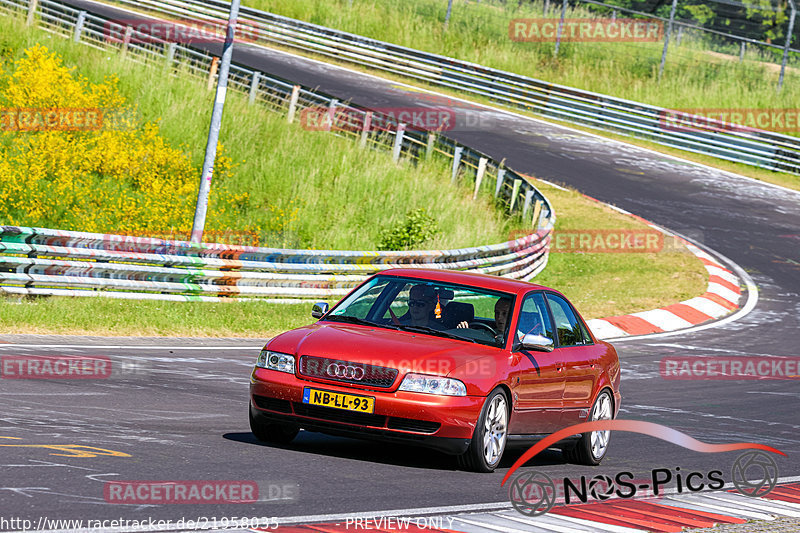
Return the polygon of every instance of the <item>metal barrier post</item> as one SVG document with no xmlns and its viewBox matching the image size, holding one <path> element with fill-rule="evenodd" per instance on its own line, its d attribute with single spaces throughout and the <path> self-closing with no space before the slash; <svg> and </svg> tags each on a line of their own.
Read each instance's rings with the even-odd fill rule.
<svg viewBox="0 0 800 533">
<path fill-rule="evenodd" d="M 173 66 L 177 44 L 174 42 L 170 42 L 168 46 L 167 52 L 166 56 L 165 67 L 169 69 Z"/>
<path fill-rule="evenodd" d="M 456 146 L 454 153 L 452 170 L 451 183 L 455 183 L 456 182 L 463 150 L 463 146 Z"/>
<path fill-rule="evenodd" d="M 125 34 L 123 40 L 122 48 L 121 52 L 124 58 L 127 53 L 129 47 L 133 32 L 133 26 L 128 25 L 125 30 Z"/>
<path fill-rule="evenodd" d="M 249 102 L 250 104 L 254 103 L 257 93 L 259 85 L 260 77 L 260 72 L 256 70 L 253 74 L 250 87 L 249 94 Z"/>
<path fill-rule="evenodd" d="M 288 123 L 292 123 L 294 119 L 297 104 L 299 97 L 300 85 L 294 85 L 292 89 L 289 106 L 288 113 Z"/>
<path fill-rule="evenodd" d="M 554 57 L 557 57 L 559 51 L 561 38 L 563 30 L 564 23 L 567 6 L 567 0 L 563 0 L 561 12 L 560 19 L 557 31 L 557 35 L 554 52 Z"/>
<path fill-rule="evenodd" d="M 669 43 L 670 35 L 673 25 L 676 8 L 677 4 L 677 0 L 673 0 L 672 3 L 668 25 L 665 31 L 664 42 L 664 46 L 662 51 L 662 55 L 659 70 L 658 79 L 660 80 L 662 76 L 665 64 L 668 47 Z"/>
<path fill-rule="evenodd" d="M 520 178 L 514 179 L 509 208 L 509 212 L 512 212 L 515 206 L 517 198 L 522 181 Z"/>
<path fill-rule="evenodd" d="M 368 111 L 365 115 L 361 133 L 360 142 L 360 147 L 365 147 L 367 142 L 368 134 L 371 128 L 371 125 L 373 113 L 372 111 Z"/>
<path fill-rule="evenodd" d="M 335 131 L 335 123 L 336 107 L 339 101 L 335 98 L 330 100 L 328 108 L 328 126 L 326 131 Z"/>
<path fill-rule="evenodd" d="M 504 177 L 507 170 L 503 168 L 499 168 L 497 175 L 495 191 L 494 196 L 496 198 L 498 197 L 501 189 L 504 182 Z"/>
<path fill-rule="evenodd" d="M 782 88 L 788 55 L 789 50 L 793 33 L 796 16 L 796 9 L 795 0 L 789 0 L 789 4 L 791 9 L 791 16 L 790 20 L 785 44 L 783 54 L 779 79 L 778 86 L 779 91 Z"/>
<path fill-rule="evenodd" d="M 488 159 L 482 156 L 479 161 L 478 170 L 477 170 L 475 187 L 473 195 L 473 201 L 477 198 L 480 187 L 485 173 Z"/>
<path fill-rule="evenodd" d="M 402 147 L 403 140 L 406 127 L 406 124 L 400 123 L 397 128 L 393 148 L 393 161 L 397 162 L 399 159 Z"/>
<path fill-rule="evenodd" d="M 740 46 L 740 51 L 739 58 L 740 62 L 743 62 L 745 53 L 746 46 L 746 42 L 745 41 L 741 41 Z"/>
<path fill-rule="evenodd" d="M 27 26 L 31 26 L 33 23 L 36 9 L 38 5 L 38 0 L 30 0 L 27 13 L 26 24 Z"/>
<path fill-rule="evenodd" d="M 533 215 L 532 220 L 532 227 L 537 230 L 539 225 L 538 223 L 540 215 L 541 215 L 543 202 L 537 199 L 535 203 Z"/>
<path fill-rule="evenodd" d="M 87 13 L 86 11 L 80 11 L 78 15 L 76 23 L 73 34 L 73 41 L 77 43 L 81 41 L 80 40 Z"/>
<path fill-rule="evenodd" d="M 436 133 L 428 132 L 426 147 L 425 158 L 429 159 L 433 152 L 434 147 L 436 139 Z"/>
<path fill-rule="evenodd" d="M 444 23 L 444 31 L 447 31 L 449 23 L 450 17 L 451 17 L 453 0 L 448 0 L 448 4 Z"/>
<path fill-rule="evenodd" d="M 523 209 L 522 217 L 524 220 L 527 216 L 530 209 L 534 192 L 534 189 L 529 189 L 525 194 Z"/>
</svg>

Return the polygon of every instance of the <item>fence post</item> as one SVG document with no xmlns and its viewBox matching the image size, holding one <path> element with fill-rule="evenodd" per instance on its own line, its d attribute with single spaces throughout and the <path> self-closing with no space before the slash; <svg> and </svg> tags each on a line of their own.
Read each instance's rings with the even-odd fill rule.
<svg viewBox="0 0 800 533">
<path fill-rule="evenodd" d="M 479 161 L 478 170 L 477 170 L 475 187 L 473 195 L 473 201 L 477 198 L 478 194 L 483 178 L 485 174 L 488 159 L 482 156 Z"/>
<path fill-rule="evenodd" d="M 512 190 L 510 203 L 509 208 L 509 212 L 512 212 L 515 206 L 517 198 L 522 181 L 523 180 L 519 178 L 515 178 L 513 182 L 513 186 Z"/>
<path fill-rule="evenodd" d="M 370 132 L 373 113 L 372 111 L 368 111 L 365 115 L 364 120 L 362 127 L 360 142 L 360 147 L 364 148 L 366 146 L 369 130 Z"/>
<path fill-rule="evenodd" d="M 504 177 L 507 170 L 503 168 L 499 168 L 498 170 L 495 191 L 494 196 L 496 199 L 499 195 L 501 189 L 504 182 Z"/>
<path fill-rule="evenodd" d="M 213 57 L 209 72 L 207 84 L 207 88 L 209 91 L 213 89 L 215 77 L 217 73 L 219 66 L 219 57 Z"/>
<path fill-rule="evenodd" d="M 665 31 L 664 44 L 659 70 L 658 79 L 660 80 L 662 76 L 665 64 L 668 48 L 671 30 L 672 30 L 677 3 L 677 0 L 673 0 L 672 3 L 668 25 Z"/>
<path fill-rule="evenodd" d="M 429 159 L 433 152 L 434 147 L 436 139 L 436 134 L 428 131 L 427 141 L 426 146 L 425 159 Z"/>
<path fill-rule="evenodd" d="M 73 41 L 77 43 L 81 41 L 80 40 L 87 13 L 86 11 L 80 11 L 78 15 L 76 23 L 73 34 Z"/>
<path fill-rule="evenodd" d="M 550 0 L 546 0 L 544 1 L 543 16 L 546 17 L 549 10 L 550 4 Z"/>
<path fill-rule="evenodd" d="M 133 26 L 127 25 L 125 30 L 125 34 L 123 40 L 122 48 L 121 52 L 124 58 L 127 53 L 129 47 L 133 32 Z"/>
<path fill-rule="evenodd" d="M 678 30 L 676 38 L 676 46 L 680 46 L 681 44 L 683 30 L 683 26 L 678 26 Z"/>
<path fill-rule="evenodd" d="M 289 106 L 288 113 L 288 123 L 292 123 L 295 115 L 297 103 L 299 98 L 299 94 L 300 86 L 295 84 L 292 89 Z"/>
<path fill-rule="evenodd" d="M 260 71 L 255 71 L 253 74 L 250 87 L 249 94 L 249 102 L 250 104 L 254 103 L 257 93 L 259 85 L 260 75 Z"/>
<path fill-rule="evenodd" d="M 457 178 L 458 173 L 461 159 L 463 150 L 463 146 L 456 146 L 455 148 L 453 162 L 451 181 L 451 183 L 455 183 Z"/>
<path fill-rule="evenodd" d="M 406 128 L 406 124 L 400 123 L 398 125 L 394 141 L 392 158 L 394 162 L 398 162 L 401 153 L 404 134 Z"/>
<path fill-rule="evenodd" d="M 747 42 L 743 41 L 740 44 L 740 52 L 739 57 L 740 63 L 743 62 L 746 48 L 746 43 Z"/>
<path fill-rule="evenodd" d="M 448 0 L 448 4 L 444 23 L 444 31 L 447 31 L 449 23 L 450 17 L 451 17 L 453 0 Z"/>
<path fill-rule="evenodd" d="M 784 48 L 780 73 L 778 87 L 779 91 L 782 88 L 789 50 L 793 33 L 796 16 L 796 8 L 794 0 L 789 0 L 789 4 L 791 8 L 791 16 Z"/>
<path fill-rule="evenodd" d="M 36 9 L 38 5 L 38 0 L 30 0 L 27 16 L 26 23 L 27 26 L 31 26 L 33 23 Z"/>
<path fill-rule="evenodd" d="M 562 35 L 565 17 L 567 6 L 567 0 L 563 0 L 561 12 L 560 19 L 557 31 L 557 35 L 554 52 L 554 57 L 557 57 L 559 50 L 561 37 Z"/>
</svg>

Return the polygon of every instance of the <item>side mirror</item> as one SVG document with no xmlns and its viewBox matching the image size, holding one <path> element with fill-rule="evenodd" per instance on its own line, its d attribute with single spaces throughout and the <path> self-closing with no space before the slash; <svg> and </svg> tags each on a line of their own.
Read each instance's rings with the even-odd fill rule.
<svg viewBox="0 0 800 533">
<path fill-rule="evenodd" d="M 527 334 L 521 339 L 520 347 L 523 349 L 545 352 L 552 352 L 554 349 L 554 345 L 553 340 L 541 335 L 531 334 Z"/>
<path fill-rule="evenodd" d="M 326 302 L 317 302 L 313 304 L 311 314 L 312 317 L 318 319 L 327 313 L 329 309 L 329 304 Z"/>
</svg>

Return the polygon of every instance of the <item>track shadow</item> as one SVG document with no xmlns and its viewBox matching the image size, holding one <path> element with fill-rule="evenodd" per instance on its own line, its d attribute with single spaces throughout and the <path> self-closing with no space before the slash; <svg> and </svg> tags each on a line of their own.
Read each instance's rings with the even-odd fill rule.
<svg viewBox="0 0 800 533">
<path fill-rule="evenodd" d="M 419 446 L 350 438 L 311 432 L 302 430 L 292 442 L 286 445 L 263 443 L 257 440 L 251 432 L 225 433 L 222 438 L 244 444 L 311 454 L 332 457 L 399 466 L 434 470 L 451 471 L 459 470 L 456 457 L 442 453 L 432 449 Z M 556 450 L 546 450 L 527 463 L 526 466 L 560 465 L 565 463 L 560 452 Z M 529 447 L 512 446 L 506 449 L 497 471 L 507 470 Z"/>
</svg>

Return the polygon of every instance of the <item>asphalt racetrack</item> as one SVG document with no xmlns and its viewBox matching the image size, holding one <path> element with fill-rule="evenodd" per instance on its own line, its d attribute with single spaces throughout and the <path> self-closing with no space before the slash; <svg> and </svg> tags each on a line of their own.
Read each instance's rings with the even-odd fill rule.
<svg viewBox="0 0 800 533">
<path fill-rule="evenodd" d="M 292 444 L 280 447 L 257 443 L 247 428 L 248 376 L 263 340 L 188 340 L 184 339 L 72 338 L 17 335 L 0 337 L 0 356 L 61 355 L 101 356 L 130 366 L 131 372 L 98 380 L 1 380 L 0 461 L 0 510 L 7 516 L 93 519 L 151 517 L 175 520 L 199 517 L 293 517 L 321 514 L 508 502 L 508 493 L 499 483 L 511 464 L 526 448 L 510 449 L 494 475 L 459 471 L 453 458 L 422 449 L 360 441 L 302 432 Z M 800 194 L 663 156 L 652 152 L 498 110 L 451 102 L 457 109 L 459 125 L 449 136 L 505 162 L 516 170 L 570 186 L 688 236 L 742 268 L 758 286 L 756 307 L 747 315 L 721 326 L 677 335 L 632 339 L 616 343 L 623 365 L 621 418 L 661 423 L 707 443 L 756 442 L 777 448 L 787 455 L 776 459 L 781 477 L 800 476 L 800 391 L 795 380 L 667 380 L 660 377 L 659 362 L 667 356 L 798 356 L 800 298 Z M 557 451 L 545 452 L 527 465 L 555 478 L 631 472 L 645 480 L 655 468 L 706 473 L 719 468 L 728 482 L 736 453 L 699 453 L 645 435 L 616 432 L 603 465 L 595 468 L 566 464 Z M 368 107 L 414 106 L 420 94 L 395 83 L 275 51 L 250 47 L 236 49 L 233 60 Z M 107 502 L 103 490 L 105 480 L 254 480 L 268 497 L 251 504 L 185 504 L 127 505 Z M 102 13 L 110 10 L 84 2 L 70 2 Z"/>
</svg>

